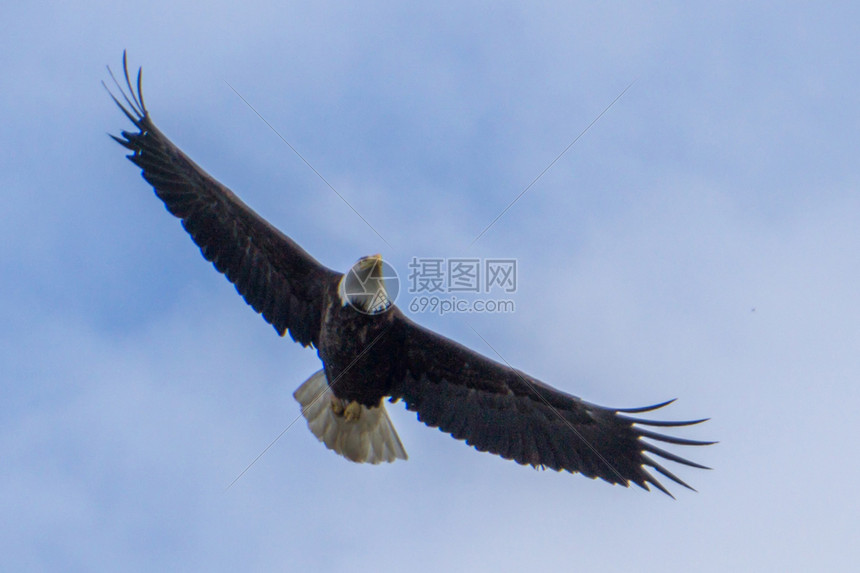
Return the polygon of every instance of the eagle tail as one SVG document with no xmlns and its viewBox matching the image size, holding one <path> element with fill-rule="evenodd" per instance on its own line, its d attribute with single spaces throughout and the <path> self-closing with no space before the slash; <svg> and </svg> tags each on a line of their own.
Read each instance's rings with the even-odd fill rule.
<svg viewBox="0 0 860 573">
<path fill-rule="evenodd" d="M 319 370 L 303 383 L 293 394 L 302 407 L 302 412 L 312 433 L 330 449 L 354 462 L 377 464 L 381 462 L 392 462 L 399 458 L 406 460 L 407 455 L 382 402 L 376 407 L 360 406 L 360 412 L 357 418 L 351 419 L 345 415 L 345 404 L 333 395 L 323 370 Z M 340 401 L 340 412 L 336 413 L 332 406 Z"/>
</svg>

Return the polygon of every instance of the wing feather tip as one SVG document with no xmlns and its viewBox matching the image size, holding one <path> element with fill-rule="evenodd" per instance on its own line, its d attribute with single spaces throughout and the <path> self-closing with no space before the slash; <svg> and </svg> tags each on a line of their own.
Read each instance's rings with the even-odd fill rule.
<svg viewBox="0 0 860 573">
<path fill-rule="evenodd" d="M 676 500 L 675 496 L 652 474 L 641 466 L 639 470 L 640 479 L 645 484 L 641 487 L 647 491 L 651 491 L 647 484 L 650 484 L 669 497 L 674 500 Z"/>
<path fill-rule="evenodd" d="M 671 404 L 677 400 L 677 397 L 660 403 L 648 406 L 633 408 L 615 409 L 616 412 L 631 413 L 641 413 L 653 411 L 662 408 Z"/>
<path fill-rule="evenodd" d="M 697 492 L 697 490 L 655 460 L 643 454 L 642 458 L 645 465 L 652 467 L 666 477 L 678 484 L 692 491 Z"/>
<path fill-rule="evenodd" d="M 685 420 L 675 421 L 671 420 L 667 421 L 661 420 L 647 420 L 649 419 L 630 417 L 622 415 L 618 417 L 633 424 L 645 425 L 655 427 L 682 427 L 696 425 L 710 420 L 710 418 L 706 418 L 693 420 Z"/>
<path fill-rule="evenodd" d="M 656 446 L 656 445 L 643 441 L 641 443 L 643 451 L 647 451 L 668 460 L 681 464 L 700 469 L 712 469 L 705 466 L 691 461 Z"/>
<path fill-rule="evenodd" d="M 635 431 L 639 439 L 645 438 L 678 445 L 693 446 L 703 446 L 715 444 L 717 442 L 710 441 L 694 440 L 667 435 L 640 428 L 636 428 Z"/>
</svg>

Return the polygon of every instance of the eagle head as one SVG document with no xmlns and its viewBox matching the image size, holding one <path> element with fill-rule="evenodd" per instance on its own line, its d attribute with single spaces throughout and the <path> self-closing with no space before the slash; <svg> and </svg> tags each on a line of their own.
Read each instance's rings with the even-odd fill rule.
<svg viewBox="0 0 860 573">
<path fill-rule="evenodd" d="M 339 285 L 338 293 L 343 306 L 348 304 L 358 311 L 365 314 L 379 314 L 389 309 L 393 304 L 385 284 L 385 270 L 386 266 L 380 254 L 360 258 L 343 276 Z"/>
</svg>

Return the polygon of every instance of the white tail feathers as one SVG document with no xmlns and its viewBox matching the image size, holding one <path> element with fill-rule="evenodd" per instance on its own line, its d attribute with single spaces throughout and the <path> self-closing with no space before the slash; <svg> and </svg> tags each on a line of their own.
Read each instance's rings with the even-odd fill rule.
<svg viewBox="0 0 860 573">
<path fill-rule="evenodd" d="M 302 407 L 302 413 L 307 420 L 311 432 L 330 449 L 354 462 L 363 463 L 393 462 L 397 459 L 407 459 L 407 454 L 388 416 L 383 402 L 377 407 L 368 408 L 362 405 L 357 419 L 349 419 L 341 413 L 335 413 L 332 408 L 333 400 L 338 401 L 330 389 L 324 371 L 320 370 L 303 383 L 293 394 Z M 341 401 L 342 407 L 347 405 Z"/>
</svg>

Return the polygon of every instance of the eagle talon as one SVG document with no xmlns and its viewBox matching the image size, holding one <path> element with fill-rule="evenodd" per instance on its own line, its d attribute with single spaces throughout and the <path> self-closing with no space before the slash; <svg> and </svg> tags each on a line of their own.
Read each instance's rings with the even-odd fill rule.
<svg viewBox="0 0 860 573">
<path fill-rule="evenodd" d="M 339 417 L 344 414 L 345 408 L 342 400 L 332 395 L 331 398 L 331 409 L 334 414 Z"/>
<path fill-rule="evenodd" d="M 361 405 L 356 401 L 351 401 L 346 407 L 343 413 L 344 417 L 346 421 L 356 421 L 360 418 L 361 412 Z"/>
<path fill-rule="evenodd" d="M 331 398 L 331 409 L 334 414 L 339 417 L 343 417 L 347 421 L 355 421 L 359 419 L 361 414 L 361 404 L 356 401 L 352 401 L 345 405 L 345 400 L 340 399 L 332 395 Z"/>
</svg>

